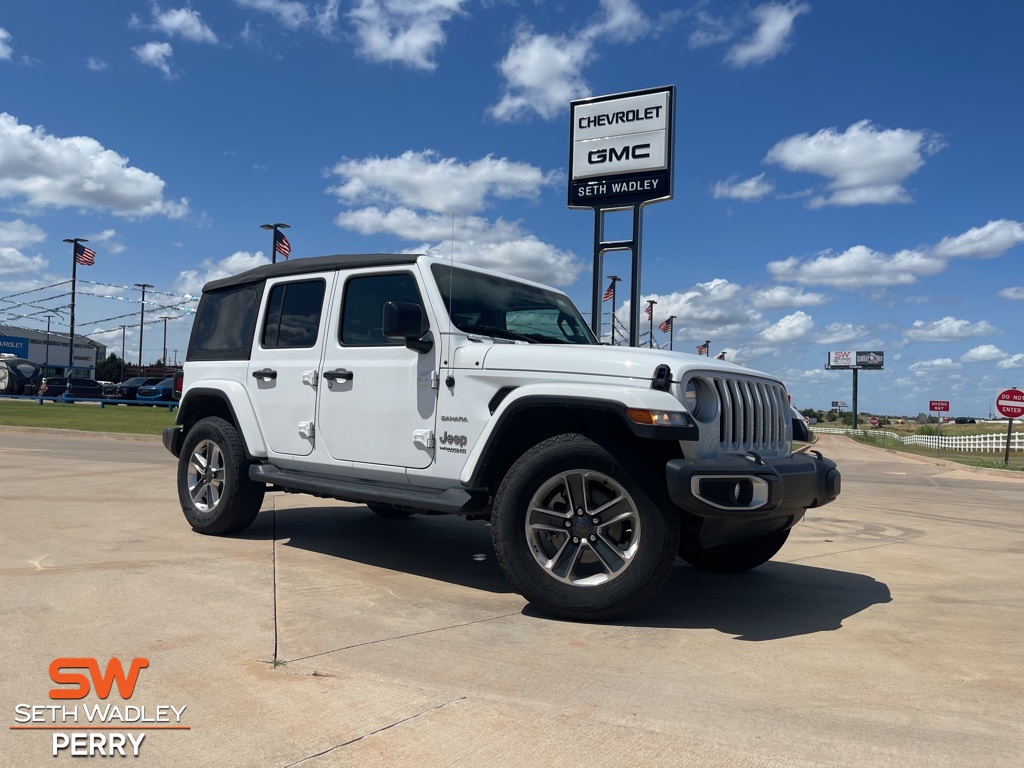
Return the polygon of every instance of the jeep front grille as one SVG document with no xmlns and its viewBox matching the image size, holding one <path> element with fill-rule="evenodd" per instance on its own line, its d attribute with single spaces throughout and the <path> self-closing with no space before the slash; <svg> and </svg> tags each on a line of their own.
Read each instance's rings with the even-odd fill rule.
<svg viewBox="0 0 1024 768">
<path fill-rule="evenodd" d="M 754 378 L 716 376 L 711 379 L 720 403 L 719 416 L 720 448 L 726 452 L 764 451 L 768 452 L 788 449 L 787 432 L 789 414 L 788 399 L 781 384 Z"/>
</svg>

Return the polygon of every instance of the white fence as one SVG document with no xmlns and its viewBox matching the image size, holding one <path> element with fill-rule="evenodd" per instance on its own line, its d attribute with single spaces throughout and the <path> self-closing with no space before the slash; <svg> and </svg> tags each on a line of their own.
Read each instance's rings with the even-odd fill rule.
<svg viewBox="0 0 1024 768">
<path fill-rule="evenodd" d="M 813 426 L 812 431 L 819 433 L 877 436 L 892 439 L 907 445 L 917 445 L 935 449 L 944 449 L 965 452 L 986 452 L 1005 453 L 1007 442 L 1006 432 L 980 435 L 934 436 L 917 435 L 903 436 L 887 431 L 821 427 Z M 1024 451 L 1024 432 L 1013 432 L 1010 442 L 1010 451 Z"/>
</svg>

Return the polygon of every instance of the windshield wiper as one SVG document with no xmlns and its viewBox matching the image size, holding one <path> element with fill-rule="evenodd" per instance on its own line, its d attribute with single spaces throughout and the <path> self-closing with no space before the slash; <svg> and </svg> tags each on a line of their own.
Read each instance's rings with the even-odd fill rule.
<svg viewBox="0 0 1024 768">
<path fill-rule="evenodd" d="M 483 325 L 474 325 L 465 327 L 462 329 L 468 333 L 478 332 L 484 335 L 494 336 L 500 338 L 504 338 L 536 343 L 536 341 L 525 335 L 507 329 Z"/>
</svg>

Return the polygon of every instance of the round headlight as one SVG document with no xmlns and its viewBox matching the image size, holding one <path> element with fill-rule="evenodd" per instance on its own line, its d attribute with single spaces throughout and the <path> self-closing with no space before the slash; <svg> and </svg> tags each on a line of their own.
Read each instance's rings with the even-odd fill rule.
<svg viewBox="0 0 1024 768">
<path fill-rule="evenodd" d="M 701 396 L 699 384 L 694 380 L 689 380 L 686 385 L 684 396 L 684 405 L 691 414 L 695 414 L 699 411 L 701 402 Z"/>
</svg>

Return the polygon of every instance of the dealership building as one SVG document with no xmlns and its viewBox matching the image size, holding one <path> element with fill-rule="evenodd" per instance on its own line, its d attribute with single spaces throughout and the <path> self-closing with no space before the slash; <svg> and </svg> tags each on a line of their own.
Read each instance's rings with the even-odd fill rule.
<svg viewBox="0 0 1024 768">
<path fill-rule="evenodd" d="M 43 367 L 45 375 L 58 376 L 67 374 L 68 360 L 68 335 L 13 326 L 0 325 L 0 354 L 9 354 L 19 358 L 27 359 Z M 74 374 L 88 378 L 94 378 L 97 361 L 105 359 L 107 355 L 107 347 L 87 337 L 76 334 L 74 338 L 73 361 Z"/>
</svg>

